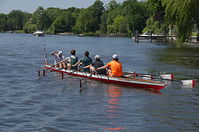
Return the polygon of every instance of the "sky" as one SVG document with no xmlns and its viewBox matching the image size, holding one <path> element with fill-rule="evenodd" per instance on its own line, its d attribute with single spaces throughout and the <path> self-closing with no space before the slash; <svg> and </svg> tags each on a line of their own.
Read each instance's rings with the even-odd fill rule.
<svg viewBox="0 0 199 132">
<path fill-rule="evenodd" d="M 86 8 L 91 5 L 96 1 L 94 0 L 0 0 L 0 13 L 8 14 L 10 11 L 15 10 L 19 10 L 27 12 L 32 13 L 40 6 L 41 6 L 46 9 L 46 8 L 50 7 L 54 7 L 59 8 L 66 9 L 70 7 L 85 8 Z M 110 0 L 101 0 L 104 4 L 108 4 Z M 119 3 L 121 3 L 126 0 L 115 0 Z"/>
</svg>

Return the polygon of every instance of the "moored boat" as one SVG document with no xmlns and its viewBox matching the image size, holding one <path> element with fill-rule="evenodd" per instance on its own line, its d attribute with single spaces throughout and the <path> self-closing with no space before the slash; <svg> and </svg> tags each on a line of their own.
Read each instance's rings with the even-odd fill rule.
<svg viewBox="0 0 199 132">
<path fill-rule="evenodd" d="M 94 74 L 83 72 L 76 71 L 72 70 L 68 70 L 62 69 L 55 67 L 51 67 L 53 66 L 46 64 L 48 65 L 44 65 L 44 69 L 47 69 L 58 72 L 65 74 L 64 73 L 69 75 L 83 78 L 87 78 L 93 80 L 109 83 L 117 84 L 126 86 L 130 86 L 135 88 L 150 89 L 158 91 L 164 88 L 166 85 L 165 83 L 157 81 L 143 79 L 139 78 L 124 77 L 111 77 L 103 75 Z"/>
<path fill-rule="evenodd" d="M 36 31 L 32 34 L 37 37 L 44 37 L 44 32 L 39 30 Z"/>
</svg>

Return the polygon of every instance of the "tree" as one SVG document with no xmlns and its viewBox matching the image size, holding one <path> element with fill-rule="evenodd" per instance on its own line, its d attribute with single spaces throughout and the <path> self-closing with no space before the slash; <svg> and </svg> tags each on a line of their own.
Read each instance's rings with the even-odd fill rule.
<svg viewBox="0 0 199 132">
<path fill-rule="evenodd" d="M 60 15 L 63 11 L 61 9 L 57 8 L 51 8 L 53 7 L 49 8 L 46 8 L 48 9 L 44 10 L 43 14 L 44 18 L 45 16 L 44 23 L 43 27 L 45 30 L 49 28 L 56 19 L 59 15 L 60 17 Z"/>
<path fill-rule="evenodd" d="M 37 25 L 37 29 L 42 30 L 46 29 L 47 27 L 46 28 L 45 24 L 49 19 L 44 11 L 45 11 L 43 7 L 38 7 L 34 13 L 33 12 L 33 16 L 32 19 L 33 23 Z"/>
<path fill-rule="evenodd" d="M 32 33 L 36 31 L 37 29 L 37 25 L 32 23 L 31 21 L 28 21 L 25 25 L 23 29 L 25 33 Z"/>
<path fill-rule="evenodd" d="M 86 8 L 88 9 L 82 9 L 79 14 L 78 19 L 77 17 L 76 23 L 73 29 L 74 32 L 79 33 L 90 32 L 94 32 L 95 26 L 95 21 L 98 21 L 94 19 L 96 19 L 97 18 L 93 18 L 93 16 L 92 9 L 90 8 Z"/>
<path fill-rule="evenodd" d="M 149 17 L 151 18 L 147 19 L 146 26 L 143 30 L 143 32 L 151 32 L 156 34 L 163 33 L 167 31 L 167 29 L 164 23 L 163 25 L 161 22 L 157 21 L 154 20 L 154 17 Z"/>
<path fill-rule="evenodd" d="M 125 17 L 123 16 L 117 16 L 114 20 L 113 24 L 115 31 L 115 33 L 119 32 L 120 33 L 127 33 L 129 28 L 128 29 L 128 24 Z"/>
<path fill-rule="evenodd" d="M 154 20 L 159 22 L 162 23 L 164 22 L 165 9 L 162 4 L 162 0 L 148 0 L 148 3 L 149 9 L 151 12 Z"/>
<path fill-rule="evenodd" d="M 193 26 L 193 24 L 197 24 L 198 30 L 199 28 L 199 13 L 198 15 L 199 9 L 198 10 L 199 5 L 199 1 L 197 0 L 163 0 L 163 4 L 165 7 L 165 12 L 166 22 L 170 24 L 174 24 L 177 26 L 178 38 L 180 42 L 184 42 L 190 34 L 192 30 Z"/>
<path fill-rule="evenodd" d="M 92 6 L 91 7 L 92 14 L 93 16 L 93 20 L 95 21 L 93 21 L 96 27 L 93 29 L 93 33 L 94 32 L 100 29 L 101 19 L 101 17 L 104 12 L 103 2 L 99 1 L 101 0 L 96 0 Z"/>
<path fill-rule="evenodd" d="M 6 20 L 6 15 L 2 13 L 0 13 L 0 32 L 2 32 L 6 30 L 6 22 L 7 18 Z"/>
<path fill-rule="evenodd" d="M 30 15 L 29 13 L 25 13 L 19 10 L 12 10 L 7 16 L 7 20 L 8 30 L 22 30 L 24 25 L 25 25 L 26 22 L 30 19 Z"/>
<path fill-rule="evenodd" d="M 148 8 L 149 12 L 147 13 L 149 13 L 151 17 L 147 19 L 147 23 L 145 24 L 147 24 L 143 31 L 144 32 L 152 32 L 156 34 L 162 33 L 166 33 L 165 34 L 169 31 L 168 30 L 169 25 L 166 23 L 165 22 L 165 8 L 162 4 L 162 0 L 148 0 Z"/>
<path fill-rule="evenodd" d="M 79 14 L 79 9 L 74 7 L 70 7 L 72 8 L 69 8 L 65 11 L 67 12 L 65 16 L 67 16 L 65 18 L 66 22 L 66 26 L 67 24 L 66 29 L 67 27 L 66 31 L 68 32 L 72 32 L 73 27 L 75 26 L 76 20 Z"/>
<path fill-rule="evenodd" d="M 66 30 L 66 23 L 64 15 L 60 15 L 60 16 L 56 18 L 56 19 L 53 23 L 50 28 L 50 31 L 55 34 L 65 32 Z"/>
<path fill-rule="evenodd" d="M 102 14 L 101 19 L 100 29 L 101 33 L 107 33 L 107 25 L 108 27 L 107 22 L 107 17 L 108 17 L 106 12 Z"/>
<path fill-rule="evenodd" d="M 115 0 L 111 0 L 108 4 L 108 9 L 106 10 L 111 11 L 117 8 L 118 5 L 116 1 Z"/>
<path fill-rule="evenodd" d="M 123 2 L 122 7 L 122 15 L 125 16 L 128 22 L 130 32 L 131 31 L 138 30 L 140 33 L 145 26 L 146 24 L 146 21 L 148 18 L 149 17 L 147 11 L 148 13 L 148 11 L 147 7 L 146 2 L 137 2 L 137 0 L 127 0 Z"/>
<path fill-rule="evenodd" d="M 76 18 L 76 23 L 73 29 L 74 32 L 79 33 L 87 32 L 91 32 L 95 33 L 96 31 L 100 29 L 100 27 L 101 17 L 104 10 L 103 4 L 100 0 L 96 0 L 93 5 L 88 8 L 84 9 L 81 10 L 77 19 Z"/>
<path fill-rule="evenodd" d="M 112 10 L 113 11 L 108 11 L 107 18 L 107 23 L 108 25 L 112 25 L 113 24 L 113 20 L 119 15 L 122 15 L 122 10 L 121 6 L 118 6 L 118 7 Z"/>
</svg>

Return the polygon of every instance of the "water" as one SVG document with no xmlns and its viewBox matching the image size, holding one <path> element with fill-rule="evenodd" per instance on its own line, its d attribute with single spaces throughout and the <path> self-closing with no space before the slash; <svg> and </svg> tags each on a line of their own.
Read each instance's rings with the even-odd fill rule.
<svg viewBox="0 0 199 132">
<path fill-rule="evenodd" d="M 124 71 L 134 71 L 142 73 L 174 73 L 177 79 L 194 79 L 198 80 L 199 70 L 199 48 L 188 48 L 171 44 L 166 44 L 155 42 L 151 43 L 146 41 L 140 42 L 139 44 L 135 43 L 129 38 L 109 38 L 87 37 L 65 36 L 46 36 L 42 38 L 36 38 L 31 35 L 21 34 L 0 34 L 0 67 L 1 71 L 0 78 L 0 132 L 73 132 L 101 132 L 120 131 L 125 132 L 140 131 L 144 132 L 169 131 L 187 131 L 192 132 L 199 131 L 199 88 L 198 83 L 194 89 L 189 86 L 185 86 L 177 82 L 169 83 L 165 89 L 161 90 L 159 94 L 144 90 L 126 87 L 87 80 L 82 83 L 83 90 L 80 94 L 79 79 L 67 76 L 62 80 L 60 74 L 52 72 L 47 73 L 47 76 L 38 79 L 36 70 L 41 69 L 44 58 L 44 47 L 48 53 L 58 49 L 63 51 L 67 57 L 71 49 L 76 49 L 80 59 L 85 50 L 89 50 L 92 58 L 98 53 L 106 64 L 110 60 L 113 53 L 118 54 L 123 66 Z M 48 54 L 48 60 L 52 63 L 52 57 Z"/>
</svg>

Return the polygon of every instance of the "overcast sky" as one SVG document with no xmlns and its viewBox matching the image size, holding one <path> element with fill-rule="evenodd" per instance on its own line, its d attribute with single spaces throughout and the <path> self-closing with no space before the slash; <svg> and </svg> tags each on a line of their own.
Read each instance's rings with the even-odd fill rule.
<svg viewBox="0 0 199 132">
<path fill-rule="evenodd" d="M 56 7 L 64 9 L 66 9 L 70 7 L 85 8 L 86 8 L 91 5 L 96 1 L 94 0 L 0 0 L 0 13 L 8 14 L 10 11 L 15 10 L 20 10 L 25 11 L 31 13 L 33 12 L 40 6 L 44 7 L 45 9 L 49 7 Z M 110 0 L 100 0 L 105 4 L 109 3 Z M 115 0 L 119 3 L 121 3 L 126 0 Z"/>
</svg>

